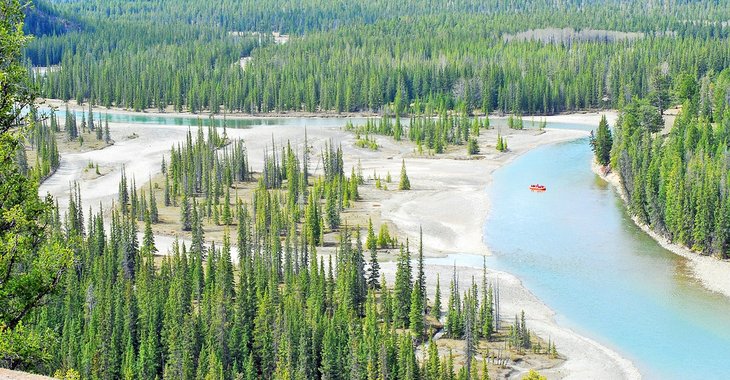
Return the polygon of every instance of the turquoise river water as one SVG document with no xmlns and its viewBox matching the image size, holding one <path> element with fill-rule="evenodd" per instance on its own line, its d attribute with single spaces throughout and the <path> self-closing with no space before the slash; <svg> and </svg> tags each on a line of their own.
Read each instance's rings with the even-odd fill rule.
<svg viewBox="0 0 730 380">
<path fill-rule="evenodd" d="M 517 275 L 533 293 L 556 311 L 560 322 L 611 347 L 634 362 L 646 378 L 695 379 L 716 378 L 730 369 L 730 300 L 705 289 L 689 275 L 686 260 L 664 249 L 633 224 L 616 192 L 590 170 L 591 152 L 586 138 L 575 141 L 543 147 L 527 153 L 497 172 L 488 190 L 492 209 L 484 228 L 486 242 L 496 254 L 487 262 L 491 267 Z M 545 183 L 549 190 L 544 193 L 532 193 L 526 188 L 533 182 Z"/>
</svg>

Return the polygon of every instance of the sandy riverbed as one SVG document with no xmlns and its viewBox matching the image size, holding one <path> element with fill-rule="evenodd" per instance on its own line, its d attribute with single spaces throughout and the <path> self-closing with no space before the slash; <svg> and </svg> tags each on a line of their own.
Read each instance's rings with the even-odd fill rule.
<svg viewBox="0 0 730 380">
<path fill-rule="evenodd" d="M 371 185 L 365 186 L 363 197 L 378 218 L 393 223 L 401 240 L 417 241 L 419 228 L 423 226 L 424 250 L 427 256 L 438 256 L 450 253 L 490 254 L 481 234 L 489 209 L 486 188 L 495 170 L 522 154 L 538 146 L 565 141 L 585 136 L 585 132 L 563 130 L 525 131 L 502 130 L 511 151 L 502 155 L 494 149 L 497 130 L 484 131 L 478 142 L 484 155 L 476 159 L 467 159 L 464 147 L 458 147 L 438 158 L 415 155 L 413 144 L 378 136 L 379 151 L 355 148 L 353 136 L 337 127 L 312 127 L 308 129 L 309 143 L 317 153 L 327 140 L 342 145 L 347 168 L 361 162 L 365 177 L 377 174 L 383 179 L 389 171 L 394 181 L 389 187 L 396 188 L 402 159 L 405 160 L 412 187 L 412 191 L 375 190 Z M 160 172 L 160 161 L 173 144 L 184 140 L 188 127 L 111 123 L 111 132 L 116 144 L 98 151 L 62 155 L 61 167 L 40 189 L 41 194 L 48 192 L 58 198 L 62 208 L 67 204 L 69 182 L 79 181 L 86 208 L 99 205 L 108 209 L 117 196 L 121 167 L 125 167 L 128 178 L 136 177 L 138 185 Z M 560 366 L 543 372 L 551 378 L 583 379 L 588 378 L 639 378 L 638 371 L 633 364 L 613 351 L 556 323 L 553 311 L 528 291 L 515 276 L 490 270 L 489 277 L 500 282 L 502 315 L 508 320 L 521 310 L 525 310 L 530 328 L 542 338 L 555 340 L 559 353 L 568 359 Z M 289 140 L 295 149 L 303 150 L 304 132 L 301 127 L 268 125 L 246 129 L 228 129 L 228 135 L 245 139 L 253 171 L 261 171 L 264 150 L 271 145 L 272 139 L 279 146 Z M 600 116 L 596 114 L 548 116 L 547 121 L 597 124 Z M 427 270 L 432 295 L 436 272 L 441 273 L 442 290 L 446 289 L 453 266 L 430 265 Z M 98 178 L 84 179 L 83 172 L 89 161 L 113 168 L 110 173 Z M 458 268 L 462 279 L 481 278 L 481 268 Z M 156 240 L 158 248 L 164 251 L 175 238 L 160 235 Z M 393 273 L 392 263 L 383 263 L 384 274 L 390 277 Z M 314 157 L 309 169 L 316 174 L 322 170 Z"/>
</svg>

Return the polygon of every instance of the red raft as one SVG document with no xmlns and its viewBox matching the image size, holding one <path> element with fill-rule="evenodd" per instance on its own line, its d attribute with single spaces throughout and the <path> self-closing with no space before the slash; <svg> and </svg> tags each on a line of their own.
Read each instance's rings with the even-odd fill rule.
<svg viewBox="0 0 730 380">
<path fill-rule="evenodd" d="M 529 189 L 532 191 L 543 192 L 547 190 L 546 186 L 538 184 L 533 184 L 529 186 Z"/>
</svg>

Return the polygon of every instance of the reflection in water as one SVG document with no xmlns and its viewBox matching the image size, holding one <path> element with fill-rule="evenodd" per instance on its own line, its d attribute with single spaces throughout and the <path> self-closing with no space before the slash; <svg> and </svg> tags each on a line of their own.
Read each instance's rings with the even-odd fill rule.
<svg viewBox="0 0 730 380">
<path fill-rule="evenodd" d="M 116 113 L 112 110 L 94 109 L 95 120 L 107 120 L 114 123 L 147 124 L 195 127 L 199 125 L 206 127 L 208 126 L 223 127 L 243 129 L 258 126 L 272 126 L 276 125 L 299 126 L 315 125 L 325 127 L 341 127 L 348 121 L 357 124 L 365 122 L 366 118 L 307 118 L 303 117 L 241 118 L 224 118 L 220 116 L 213 118 L 206 116 L 186 116 L 148 115 L 137 113 Z M 60 109 L 55 112 L 60 124 L 65 117 L 65 109 Z M 72 110 L 79 122 L 88 111 Z M 51 111 L 47 108 L 41 108 L 39 112 L 47 114 Z"/>
</svg>

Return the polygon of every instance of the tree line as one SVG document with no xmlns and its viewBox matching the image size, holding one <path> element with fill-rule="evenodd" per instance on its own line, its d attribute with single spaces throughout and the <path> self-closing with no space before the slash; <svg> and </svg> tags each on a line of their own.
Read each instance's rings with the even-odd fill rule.
<svg viewBox="0 0 730 380">
<path fill-rule="evenodd" d="M 611 146 L 611 134 L 603 138 L 604 144 L 600 150 L 603 162 L 606 158 L 606 146 L 610 147 L 610 165 L 620 175 L 631 213 L 658 232 L 673 241 L 688 247 L 702 254 L 711 254 L 724 258 L 730 253 L 730 197 L 728 193 L 730 162 L 728 143 L 730 137 L 730 70 L 726 69 L 718 73 L 710 72 L 698 79 L 685 75 L 671 78 L 671 101 L 681 105 L 681 110 L 672 127 L 666 130 L 662 117 L 661 96 L 650 96 L 646 99 L 637 99 L 623 109 L 614 127 Z"/>
<path fill-rule="evenodd" d="M 286 44 L 274 44 L 268 32 L 300 30 L 298 26 L 272 21 L 292 15 L 272 5 L 268 22 L 254 22 L 262 14 L 224 1 L 201 5 L 188 2 L 151 5 L 145 2 L 115 3 L 60 3 L 56 7 L 86 23 L 86 28 L 36 38 L 26 49 L 26 55 L 36 66 L 61 65 L 59 70 L 33 76 L 44 96 L 140 110 L 173 106 L 176 110 L 259 113 L 294 110 L 344 112 L 379 111 L 390 105 L 409 112 L 414 101 L 426 102 L 452 109 L 464 107 L 469 111 L 544 114 L 592 108 L 617 108 L 647 94 L 653 69 L 666 62 L 670 76 L 686 73 L 699 77 L 712 70 L 718 72 L 728 65 L 730 50 L 723 21 L 729 10 L 722 4 L 673 4 L 683 11 L 674 14 L 657 7 L 646 12 L 640 2 L 625 4 L 611 2 L 581 7 L 579 1 L 558 5 L 547 2 L 497 2 L 480 5 L 467 0 L 458 2 L 452 11 L 417 11 L 424 7 L 387 1 L 351 5 L 338 11 L 318 3 L 318 11 L 335 18 L 308 26 Z M 555 41 L 505 40 L 507 34 L 544 27 L 598 28 L 639 33 L 641 38 L 617 40 L 600 39 Z M 390 16 L 354 17 L 349 11 L 371 9 Z M 229 17 L 238 13 L 246 14 L 240 26 Z M 243 68 L 237 63 L 243 57 L 253 58 Z M 406 17 L 393 19 L 392 9 Z"/>
</svg>

